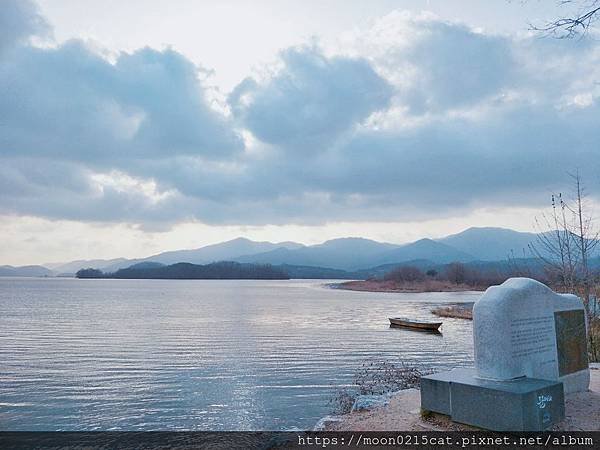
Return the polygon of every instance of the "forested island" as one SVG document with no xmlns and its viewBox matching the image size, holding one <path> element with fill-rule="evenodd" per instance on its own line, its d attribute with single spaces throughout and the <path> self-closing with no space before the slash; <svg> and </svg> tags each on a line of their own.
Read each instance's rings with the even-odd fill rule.
<svg viewBox="0 0 600 450">
<path fill-rule="evenodd" d="M 267 264 L 245 264 L 233 262 L 218 262 L 204 265 L 200 265 L 188 263 L 178 263 L 170 265 L 163 265 L 159 263 L 142 263 L 110 273 L 105 273 L 97 269 L 89 268 L 79 270 L 76 274 L 76 278 L 100 278 L 123 279 L 257 279 L 280 280 L 290 279 L 289 274 L 283 270 Z"/>
</svg>

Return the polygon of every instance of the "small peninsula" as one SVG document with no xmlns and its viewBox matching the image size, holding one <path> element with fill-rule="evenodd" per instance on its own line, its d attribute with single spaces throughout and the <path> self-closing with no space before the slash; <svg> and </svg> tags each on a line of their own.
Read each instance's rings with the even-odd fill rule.
<svg viewBox="0 0 600 450">
<path fill-rule="evenodd" d="M 332 287 L 339 289 L 359 291 L 376 292 L 409 293 L 441 292 L 483 291 L 486 287 L 478 286 L 474 286 L 463 284 L 456 284 L 434 280 L 410 283 L 401 282 L 390 280 L 368 279 L 370 280 L 356 280 L 332 284 Z"/>
</svg>

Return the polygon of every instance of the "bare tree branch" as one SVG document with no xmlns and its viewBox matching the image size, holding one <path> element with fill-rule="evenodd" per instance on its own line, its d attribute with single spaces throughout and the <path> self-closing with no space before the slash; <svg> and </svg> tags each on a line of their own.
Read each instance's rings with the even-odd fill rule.
<svg viewBox="0 0 600 450">
<path fill-rule="evenodd" d="M 564 199 L 562 194 L 552 195 L 551 200 L 552 209 L 550 214 L 536 218 L 537 240 L 530 245 L 530 250 L 543 264 L 547 275 L 552 284 L 564 291 L 580 296 L 583 301 L 590 329 L 600 327 L 599 294 L 598 276 L 589 264 L 599 240 L 599 232 L 595 230 L 591 207 L 587 202 L 586 191 L 578 171 L 571 175 L 573 188 L 572 199 Z M 588 334 L 590 353 L 594 359 L 600 359 L 600 334 L 592 331 Z"/>
<path fill-rule="evenodd" d="M 551 35 L 560 39 L 571 38 L 585 35 L 600 17 L 600 0 L 584 1 L 563 0 L 558 2 L 561 5 L 582 4 L 578 11 L 574 15 L 557 19 L 549 22 L 541 26 L 530 24 L 530 30 L 541 32 Z"/>
</svg>

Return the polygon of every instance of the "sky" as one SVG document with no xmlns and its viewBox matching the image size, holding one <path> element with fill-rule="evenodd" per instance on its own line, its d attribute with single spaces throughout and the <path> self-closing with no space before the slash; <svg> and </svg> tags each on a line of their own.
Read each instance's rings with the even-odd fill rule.
<svg viewBox="0 0 600 450">
<path fill-rule="evenodd" d="M 167 250 L 194 248 L 242 236 L 257 240 L 319 243 L 335 237 L 356 236 L 397 243 L 452 234 L 472 226 L 494 226 L 533 231 L 536 216 L 548 206 L 550 194 L 568 189 L 569 173 L 580 170 L 594 206 L 597 202 L 600 163 L 599 150 L 600 44 L 593 33 L 582 39 L 554 39 L 529 30 L 566 13 L 553 1 L 390 1 L 186 1 L 0 0 L 0 264 L 20 265 L 94 258 L 141 257 Z"/>
</svg>

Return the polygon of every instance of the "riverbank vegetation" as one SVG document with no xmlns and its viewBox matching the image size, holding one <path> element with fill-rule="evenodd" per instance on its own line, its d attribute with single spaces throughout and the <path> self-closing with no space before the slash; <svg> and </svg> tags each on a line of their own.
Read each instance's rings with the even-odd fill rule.
<svg viewBox="0 0 600 450">
<path fill-rule="evenodd" d="M 433 373 L 432 369 L 404 362 L 393 363 L 383 360 L 373 360 L 364 362 L 354 375 L 351 386 L 338 389 L 331 399 L 332 413 L 337 415 L 348 414 L 354 409 L 360 409 L 360 405 L 357 405 L 357 400 L 362 396 L 382 396 L 390 393 L 412 388 L 420 388 L 420 377 Z"/>
<path fill-rule="evenodd" d="M 199 265 L 187 263 L 179 263 L 166 266 L 158 264 L 143 263 L 111 273 L 105 273 L 96 269 L 82 269 L 77 272 L 77 278 L 102 278 L 125 279 L 269 279 L 278 280 L 291 278 L 286 272 L 270 265 L 244 264 L 233 262 L 220 262 L 204 265 Z"/>
<path fill-rule="evenodd" d="M 500 265 L 489 265 L 490 267 L 479 266 L 475 264 L 467 264 L 459 262 L 454 262 L 446 265 L 423 269 L 409 264 L 399 266 L 386 273 L 383 277 L 357 281 L 352 281 L 341 283 L 335 287 L 343 289 L 378 292 L 445 292 L 468 291 L 481 291 L 490 286 L 500 284 L 510 277 L 523 276 L 522 272 L 517 270 L 507 263 Z M 536 278 L 543 278 L 540 273 Z"/>
</svg>

